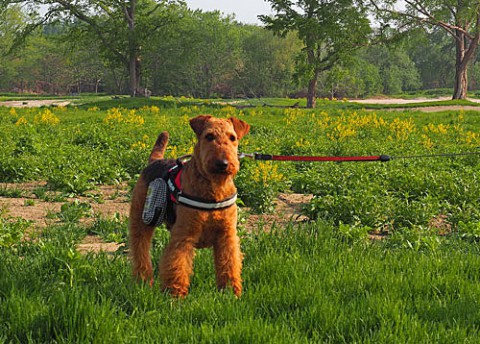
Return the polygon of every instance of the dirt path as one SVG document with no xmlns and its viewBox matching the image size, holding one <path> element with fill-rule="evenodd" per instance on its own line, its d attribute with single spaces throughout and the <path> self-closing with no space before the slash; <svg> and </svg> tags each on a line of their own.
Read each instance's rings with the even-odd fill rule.
<svg viewBox="0 0 480 344">
<path fill-rule="evenodd" d="M 407 99 L 380 97 L 374 97 L 374 98 L 351 100 L 349 101 L 361 104 L 407 104 L 427 102 L 451 100 L 451 97 L 427 98 L 423 97 Z M 0 102 L 0 106 L 11 107 L 27 107 L 54 106 L 66 106 L 71 104 L 72 100 L 59 99 L 47 100 L 27 100 L 6 101 Z M 396 108 L 390 110 L 409 111 L 436 112 L 454 110 L 480 111 L 480 107 L 470 106 L 432 106 L 428 107 L 408 108 Z M 470 102 L 480 103 L 480 99 L 468 98 Z M 233 102 L 228 102 L 228 104 L 233 104 Z"/>
<path fill-rule="evenodd" d="M 66 106 L 70 104 L 71 100 L 58 99 L 54 100 L 24 100 L 6 101 L 0 102 L 0 106 L 11 107 L 29 107 L 54 106 Z"/>
<path fill-rule="evenodd" d="M 418 98 L 409 99 L 389 98 L 377 97 L 379 98 L 374 98 L 355 100 L 349 100 L 352 102 L 363 104 L 383 104 L 387 105 L 392 104 L 413 104 L 417 103 L 430 102 L 451 100 L 451 97 L 427 98 L 422 97 Z M 393 111 L 414 111 L 431 112 L 454 111 L 460 110 L 469 111 L 480 111 L 480 106 L 471 106 L 454 105 L 450 106 L 433 106 L 421 107 L 395 108 L 387 109 Z M 475 103 L 480 103 L 480 99 L 470 98 L 466 99 Z"/>
<path fill-rule="evenodd" d="M 454 111 L 461 111 L 459 110 L 468 111 L 480 111 L 480 107 L 474 106 L 462 106 L 458 105 L 460 106 L 440 106 L 424 107 L 404 108 L 388 109 L 390 110 L 411 111 L 415 111 L 428 112 L 426 113 L 433 112 Z"/>
<path fill-rule="evenodd" d="M 349 100 L 352 102 L 364 104 L 403 104 L 418 103 L 434 101 L 442 101 L 451 100 L 451 97 L 427 98 L 423 97 L 408 99 L 393 98 L 381 97 L 373 97 L 373 98 L 354 100 Z M 476 101 L 478 100 L 472 99 L 468 99 L 472 101 Z"/>
</svg>

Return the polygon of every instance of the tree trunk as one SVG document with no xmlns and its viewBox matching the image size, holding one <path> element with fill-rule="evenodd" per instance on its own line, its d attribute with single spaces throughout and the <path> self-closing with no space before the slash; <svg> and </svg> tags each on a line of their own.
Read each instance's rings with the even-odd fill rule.
<svg viewBox="0 0 480 344">
<path fill-rule="evenodd" d="M 140 86 L 141 73 L 140 60 L 140 47 L 137 40 L 136 25 L 136 19 L 135 17 L 137 0 L 130 0 L 129 6 L 124 8 L 124 14 L 126 19 L 128 23 L 129 30 L 128 47 L 129 50 L 128 55 L 128 63 L 129 77 L 130 93 L 132 97 L 144 95 L 144 90 Z"/>
<path fill-rule="evenodd" d="M 129 58 L 129 75 L 130 95 L 133 97 L 137 96 L 139 85 L 139 78 L 137 64 L 137 58 L 136 53 L 132 51 Z"/>
<path fill-rule="evenodd" d="M 456 69 L 454 89 L 454 93 L 452 99 L 466 99 L 467 94 L 468 80 L 468 60 L 465 53 L 466 51 L 466 38 L 463 32 L 457 30 L 456 35 Z"/>
<path fill-rule="evenodd" d="M 319 72 L 315 71 L 313 76 L 311 80 L 309 81 L 307 95 L 307 108 L 315 108 L 316 106 L 316 92 L 318 77 Z"/>
<path fill-rule="evenodd" d="M 460 64 L 462 65 L 458 66 L 457 65 L 455 78 L 454 93 L 452 99 L 466 99 L 467 95 L 468 81 L 468 71 L 467 64 Z"/>
</svg>

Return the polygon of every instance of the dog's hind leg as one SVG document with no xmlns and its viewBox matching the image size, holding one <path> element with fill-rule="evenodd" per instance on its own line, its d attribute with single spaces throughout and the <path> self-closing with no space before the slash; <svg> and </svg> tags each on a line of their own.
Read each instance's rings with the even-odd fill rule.
<svg viewBox="0 0 480 344">
<path fill-rule="evenodd" d="M 141 178 L 133 190 L 133 193 L 130 212 L 129 231 L 129 239 L 130 253 L 133 263 L 133 273 L 136 278 L 148 282 L 151 286 L 153 283 L 153 271 L 150 252 L 151 243 L 155 228 L 156 227 L 148 226 L 143 222 L 142 215 L 148 186 L 146 184 Z"/>
</svg>

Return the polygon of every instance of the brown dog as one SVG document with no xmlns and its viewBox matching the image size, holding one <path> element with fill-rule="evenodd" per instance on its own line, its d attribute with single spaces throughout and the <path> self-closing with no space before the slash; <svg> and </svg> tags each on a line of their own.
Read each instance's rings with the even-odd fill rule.
<svg viewBox="0 0 480 344">
<path fill-rule="evenodd" d="M 190 125 L 198 139 L 191 159 L 180 166 L 183 172 L 176 177 L 181 186 L 168 196 L 174 201 L 168 204 L 166 223 L 172 235 L 160 261 L 160 275 L 162 288 L 169 291 L 174 296 L 186 296 L 188 292 L 195 248 L 213 247 L 217 287 L 222 290 L 230 284 L 236 296 L 240 296 L 242 291 L 241 277 L 242 255 L 236 229 L 237 219 L 237 208 L 235 204 L 236 190 L 233 179 L 239 169 L 238 150 L 238 141 L 249 131 L 250 125 L 236 118 L 224 119 L 217 119 L 210 116 L 202 115 L 190 120 Z M 135 276 L 151 284 L 153 283 L 153 272 L 150 254 L 150 248 L 155 226 L 144 224 L 142 217 L 148 186 L 151 181 L 162 176 L 176 165 L 175 159 L 163 159 L 169 133 L 164 132 L 159 136 L 150 156 L 148 165 L 142 173 L 134 189 L 130 213 L 130 245 L 133 264 L 133 272 Z M 203 209 L 204 203 L 210 209 Z M 190 202 L 183 202 L 183 197 Z"/>
</svg>

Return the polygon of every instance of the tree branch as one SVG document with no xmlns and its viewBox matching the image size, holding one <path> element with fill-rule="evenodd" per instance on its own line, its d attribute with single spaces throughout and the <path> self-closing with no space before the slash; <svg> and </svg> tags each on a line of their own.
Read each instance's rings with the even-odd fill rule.
<svg viewBox="0 0 480 344">
<path fill-rule="evenodd" d="M 66 11 L 73 16 L 91 27 L 107 49 L 111 51 L 114 55 L 121 59 L 125 64 L 128 60 L 127 56 L 114 47 L 109 41 L 102 30 L 96 22 L 90 17 L 81 11 L 78 7 L 73 5 L 67 0 L 56 0 L 57 3 L 62 6 L 62 9 Z"/>
</svg>

